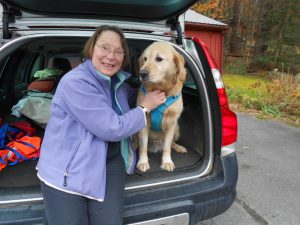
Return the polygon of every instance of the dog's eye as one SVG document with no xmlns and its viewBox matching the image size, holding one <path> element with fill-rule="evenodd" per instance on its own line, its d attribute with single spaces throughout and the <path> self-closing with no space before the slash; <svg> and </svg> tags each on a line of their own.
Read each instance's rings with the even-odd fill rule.
<svg viewBox="0 0 300 225">
<path fill-rule="evenodd" d="M 147 57 L 144 57 L 144 61 L 147 61 Z"/>
<path fill-rule="evenodd" d="M 157 56 L 155 60 L 158 62 L 160 62 L 164 59 L 162 58 L 158 56 L 158 58 Z"/>
</svg>

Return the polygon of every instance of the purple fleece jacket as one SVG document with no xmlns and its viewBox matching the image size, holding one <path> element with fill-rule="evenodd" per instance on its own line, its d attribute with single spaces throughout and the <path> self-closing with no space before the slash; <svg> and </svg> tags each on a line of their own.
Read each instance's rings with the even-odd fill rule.
<svg viewBox="0 0 300 225">
<path fill-rule="evenodd" d="M 51 115 L 47 125 L 41 148 L 41 154 L 37 167 L 38 173 L 38 177 L 47 184 L 60 190 L 80 195 L 100 201 L 104 201 L 106 182 L 106 159 L 108 142 L 120 141 L 132 135 L 141 129 L 146 126 L 145 116 L 143 111 L 138 107 L 131 109 L 128 107 L 127 91 L 125 84 L 121 84 L 116 92 L 117 96 L 117 100 L 124 114 L 120 116 L 112 109 L 112 103 L 110 89 L 110 78 L 102 75 L 95 69 L 89 59 L 65 75 L 61 80 L 52 101 L 51 110 Z M 117 75 L 122 82 L 131 75 L 121 70 Z"/>
</svg>

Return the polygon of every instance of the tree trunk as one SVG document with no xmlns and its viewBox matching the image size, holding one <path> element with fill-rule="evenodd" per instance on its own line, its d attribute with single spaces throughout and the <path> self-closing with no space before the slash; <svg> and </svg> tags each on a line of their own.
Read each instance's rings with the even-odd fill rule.
<svg viewBox="0 0 300 225">
<path fill-rule="evenodd" d="M 290 0 L 288 4 L 288 8 L 286 14 L 285 12 L 285 17 L 280 25 L 280 29 L 278 35 L 277 41 L 277 45 L 275 53 L 275 65 L 277 68 L 278 64 L 278 59 L 281 54 L 283 46 L 283 33 L 288 22 L 290 14 L 292 4 L 292 0 Z"/>
<path fill-rule="evenodd" d="M 238 36 L 238 32 L 240 16 L 240 0 L 235 0 L 234 3 L 233 13 L 233 17 L 231 27 L 232 27 L 230 45 L 229 50 L 231 55 L 236 56 L 237 56 L 241 55 L 240 50 L 240 44 Z"/>
<path fill-rule="evenodd" d="M 255 43 L 254 56 L 264 56 L 268 48 L 268 46 L 266 42 L 266 38 L 264 36 L 269 33 L 269 32 L 271 28 L 266 26 L 265 24 L 268 13 L 270 13 L 272 11 L 274 3 L 273 0 L 267 0 L 263 1 L 258 1 L 258 7 L 259 11 L 258 16 L 258 20 L 257 29 L 255 35 Z"/>
</svg>

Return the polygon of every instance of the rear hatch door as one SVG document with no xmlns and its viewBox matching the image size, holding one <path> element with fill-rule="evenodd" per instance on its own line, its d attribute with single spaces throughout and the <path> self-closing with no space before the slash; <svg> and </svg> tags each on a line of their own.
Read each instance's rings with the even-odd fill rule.
<svg viewBox="0 0 300 225">
<path fill-rule="evenodd" d="M 124 29 L 146 30 L 156 32 L 174 29 L 175 22 L 178 21 L 178 16 L 184 12 L 198 0 L 153 0 L 149 1 L 135 0 L 61 0 L 57 1 L 49 0 L 2 0 L 3 8 L 3 29 L 8 29 L 9 25 L 11 29 L 16 28 L 23 29 L 40 27 L 65 26 L 72 27 L 76 26 L 85 27 L 92 27 L 99 26 L 99 20 L 106 21 L 106 23 L 119 25 Z M 133 27 L 134 23 L 137 26 Z"/>
</svg>

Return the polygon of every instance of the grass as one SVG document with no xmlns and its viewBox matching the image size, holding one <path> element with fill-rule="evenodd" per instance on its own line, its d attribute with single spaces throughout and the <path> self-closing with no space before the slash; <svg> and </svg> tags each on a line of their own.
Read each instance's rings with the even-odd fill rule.
<svg viewBox="0 0 300 225">
<path fill-rule="evenodd" d="M 276 119 L 297 127 L 300 127 L 300 94 L 299 85 L 293 76 L 281 74 L 274 76 L 271 78 L 265 75 L 242 75 L 224 74 L 223 77 L 224 83 L 231 107 L 233 111 L 253 113 L 259 118 L 264 119 Z"/>
</svg>

